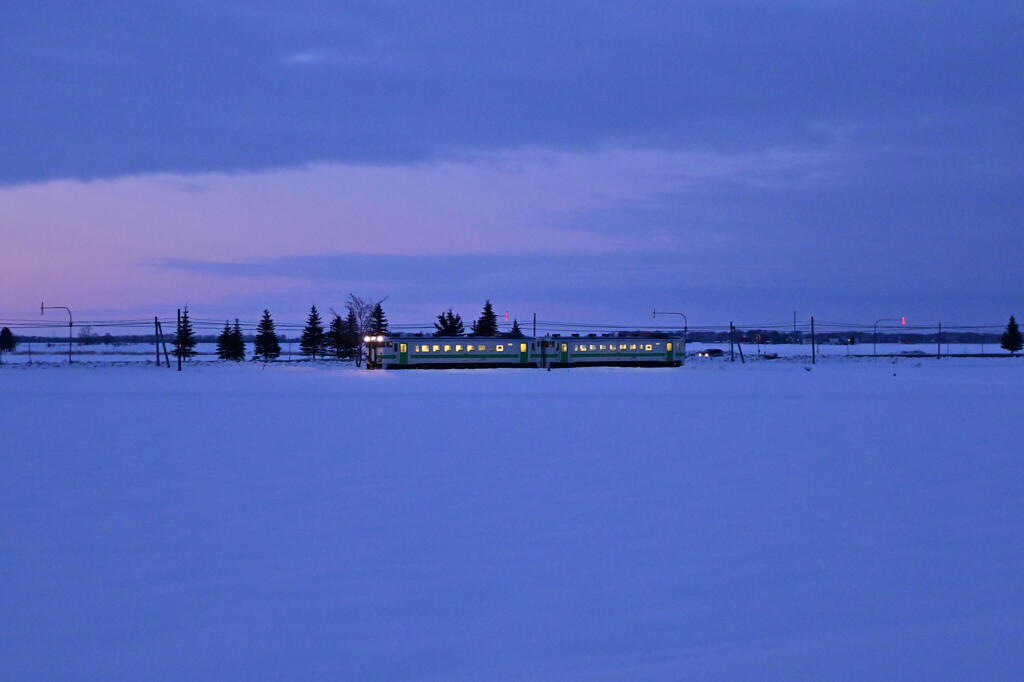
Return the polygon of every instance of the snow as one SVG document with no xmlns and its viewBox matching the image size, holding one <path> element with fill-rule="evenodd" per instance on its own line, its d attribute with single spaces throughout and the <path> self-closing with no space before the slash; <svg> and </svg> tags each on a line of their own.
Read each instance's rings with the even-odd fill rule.
<svg viewBox="0 0 1024 682">
<path fill-rule="evenodd" d="M 0 680 L 865 680 L 1012 679 L 1024 664 L 1024 481 L 1019 439 L 1024 362 L 1006 359 L 833 359 L 817 363 L 701 361 L 680 369 L 617 369 L 370 372 L 332 366 L 194 365 L 182 373 L 144 366 L 0 367 Z"/>
</svg>

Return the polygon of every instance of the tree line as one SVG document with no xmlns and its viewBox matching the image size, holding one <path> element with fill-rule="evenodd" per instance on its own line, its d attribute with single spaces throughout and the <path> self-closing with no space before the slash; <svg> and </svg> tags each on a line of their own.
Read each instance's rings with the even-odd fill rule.
<svg viewBox="0 0 1024 682">
<path fill-rule="evenodd" d="M 331 309 L 332 319 L 326 329 L 321 315 L 316 305 L 311 306 L 299 342 L 300 353 L 311 359 L 332 357 L 337 359 L 361 361 L 364 334 L 385 335 L 389 333 L 388 322 L 382 306 L 383 300 L 372 301 L 350 294 L 344 316 Z M 277 333 L 275 323 L 269 310 L 264 309 L 253 340 L 252 360 L 266 362 L 277 360 L 282 352 L 281 343 L 282 337 Z M 247 344 L 238 319 L 232 325 L 228 320 L 216 340 L 216 350 L 219 360 L 242 361 L 247 358 Z M 173 354 L 183 360 L 197 355 L 195 348 L 198 342 L 187 306 L 183 311 L 172 340 Z"/>
<path fill-rule="evenodd" d="M 299 343 L 300 352 L 311 359 L 326 358 L 361 361 L 364 335 L 389 335 L 389 324 L 382 306 L 383 300 L 371 301 L 350 294 L 344 317 L 332 309 L 332 319 L 326 329 L 316 305 L 311 306 Z M 506 333 L 499 332 L 497 316 L 489 299 L 478 318 L 471 323 L 470 333 L 466 334 L 462 317 L 450 308 L 436 316 L 434 336 L 499 336 L 523 338 L 518 321 L 514 319 L 511 331 Z M 264 310 L 253 339 L 253 360 L 268 362 L 278 359 L 281 354 L 281 339 L 269 310 Z M 246 359 L 249 350 L 238 319 L 232 324 L 226 321 L 223 329 L 216 338 L 218 359 L 240 361 Z M 199 339 L 194 330 L 187 306 L 183 312 L 172 341 L 174 355 L 183 359 L 194 357 Z M 1024 348 L 1024 340 L 1015 317 L 1011 316 L 1000 340 L 1002 348 L 1014 355 Z M 744 332 L 742 340 L 781 343 L 792 342 L 780 332 Z M 3 354 L 13 352 L 20 341 L 7 326 L 0 329 L 0 363 Z M 696 332 L 689 335 L 691 341 L 703 340 L 714 341 L 727 340 L 729 334 Z"/>
<path fill-rule="evenodd" d="M 479 317 L 471 323 L 471 330 L 468 336 L 479 337 L 502 335 L 517 338 L 524 338 L 517 319 L 514 319 L 511 331 L 507 334 L 502 334 L 498 327 L 498 319 L 491 302 L 487 300 Z M 435 329 L 434 337 L 457 337 L 466 335 L 464 324 L 461 316 L 450 309 L 439 314 L 434 324 Z"/>
</svg>

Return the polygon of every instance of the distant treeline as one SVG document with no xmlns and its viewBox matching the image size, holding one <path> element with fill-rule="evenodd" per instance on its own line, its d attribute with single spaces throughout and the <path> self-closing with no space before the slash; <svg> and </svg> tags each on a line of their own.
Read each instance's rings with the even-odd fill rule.
<svg viewBox="0 0 1024 682">
<path fill-rule="evenodd" d="M 940 340 L 938 331 L 927 333 L 919 333 L 880 331 L 876 335 L 871 331 L 845 331 L 828 330 L 816 332 L 815 337 L 818 344 L 832 344 L 885 343 L 919 344 L 936 343 Z M 754 329 L 745 330 L 737 329 L 735 339 L 742 343 L 783 344 L 793 344 L 810 343 L 811 336 L 810 332 Z M 941 343 L 973 344 L 990 343 L 1000 343 L 1001 333 L 961 332 L 944 330 L 941 334 Z M 686 337 L 692 342 L 717 343 L 728 343 L 731 335 L 728 331 L 715 332 L 690 331 Z"/>
</svg>

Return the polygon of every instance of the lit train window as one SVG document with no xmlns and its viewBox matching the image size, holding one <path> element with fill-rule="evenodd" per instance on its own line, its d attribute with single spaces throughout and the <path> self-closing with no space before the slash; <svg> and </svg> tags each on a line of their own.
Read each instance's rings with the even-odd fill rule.
<svg viewBox="0 0 1024 682">
<path fill-rule="evenodd" d="M 436 345 L 436 344 L 432 346 L 432 351 L 435 352 L 440 352 L 441 348 L 440 345 Z"/>
<path fill-rule="evenodd" d="M 637 350 L 637 344 L 630 344 L 630 350 Z"/>
<path fill-rule="evenodd" d="M 450 352 L 453 346 L 446 344 L 444 346 L 444 351 L 446 352 Z"/>
<path fill-rule="evenodd" d="M 458 352 L 462 352 L 463 348 L 464 347 L 460 344 L 456 344 L 458 345 L 455 345 L 455 351 Z"/>
<path fill-rule="evenodd" d="M 562 344 L 561 345 L 561 349 L 563 352 L 567 352 L 568 348 L 568 344 L 564 343 Z"/>
<path fill-rule="evenodd" d="M 407 352 L 407 346 L 405 343 L 401 343 L 403 344 L 400 344 L 400 352 L 405 353 Z"/>
<path fill-rule="evenodd" d="M 487 345 L 483 344 L 482 344 L 478 346 L 478 350 L 484 352 L 486 352 L 488 349 Z"/>
<path fill-rule="evenodd" d="M 653 346 L 650 344 L 646 344 L 644 349 L 647 351 L 651 351 L 653 350 Z"/>
<path fill-rule="evenodd" d="M 475 346 L 471 344 L 468 344 L 466 347 L 467 352 L 471 352 L 474 351 Z"/>
<path fill-rule="evenodd" d="M 670 351 L 673 349 L 673 344 L 670 342 L 668 342 L 667 345 L 667 350 Z"/>
<path fill-rule="evenodd" d="M 520 346 L 520 352 L 523 353 L 527 351 L 527 344 L 525 343 L 521 343 Z"/>
<path fill-rule="evenodd" d="M 429 353 L 431 351 L 430 350 L 429 346 L 425 345 L 424 344 L 421 348 L 421 352 L 425 353 Z"/>
<path fill-rule="evenodd" d="M 603 351 L 607 349 L 605 344 L 600 344 L 599 349 Z"/>
<path fill-rule="evenodd" d="M 498 344 L 496 347 L 496 351 L 499 352 L 504 352 L 505 349 L 503 344 Z"/>
<path fill-rule="evenodd" d="M 596 350 L 596 345 L 594 344 L 589 344 L 589 350 L 593 351 Z"/>
<path fill-rule="evenodd" d="M 627 344 L 620 344 L 619 346 L 619 350 L 622 351 L 627 350 L 628 347 Z"/>
</svg>

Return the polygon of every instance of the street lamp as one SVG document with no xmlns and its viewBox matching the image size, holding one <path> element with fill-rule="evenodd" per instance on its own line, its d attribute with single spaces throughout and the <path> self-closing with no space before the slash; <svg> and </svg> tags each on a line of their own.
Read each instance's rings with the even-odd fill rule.
<svg viewBox="0 0 1024 682">
<path fill-rule="evenodd" d="M 663 311 L 661 315 L 677 315 L 682 317 L 684 321 L 683 346 L 682 351 L 682 356 L 685 361 L 686 353 L 686 349 L 688 330 L 688 321 L 686 315 L 680 312 L 669 312 Z M 655 320 L 658 313 L 655 308 L 652 311 L 652 316 Z"/>
<path fill-rule="evenodd" d="M 72 361 L 72 350 L 73 328 L 73 320 L 70 308 L 63 306 L 45 306 L 41 301 L 41 315 L 44 315 L 45 310 L 54 309 L 62 309 L 66 311 L 69 317 L 69 336 L 68 359 L 69 365 Z"/>
<path fill-rule="evenodd" d="M 873 342 L 873 356 L 877 356 L 877 332 L 878 324 L 882 322 L 901 322 L 902 324 L 904 318 L 881 318 L 883 319 L 876 320 L 874 324 L 872 340 Z"/>
</svg>

